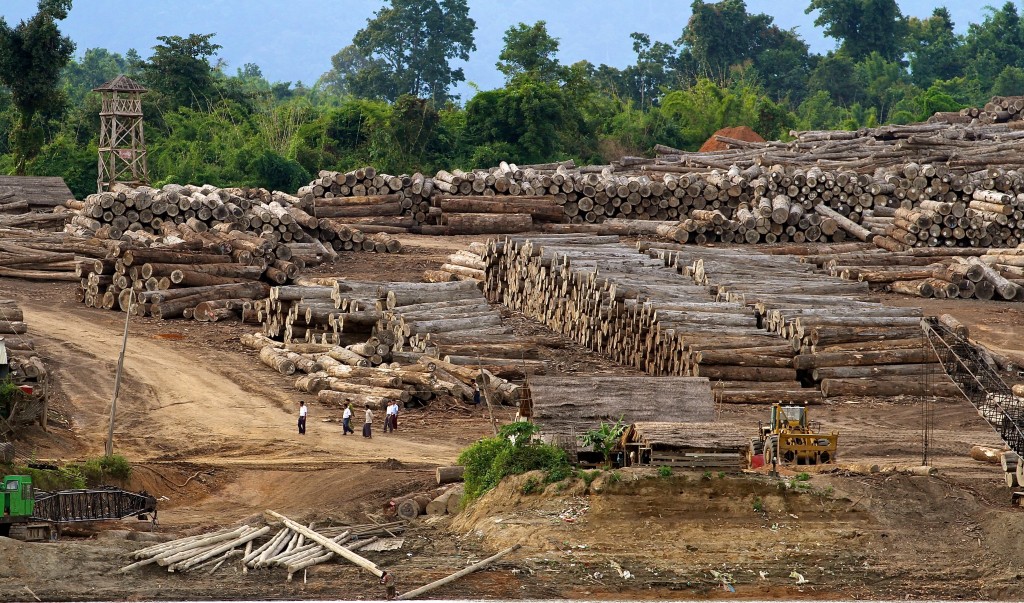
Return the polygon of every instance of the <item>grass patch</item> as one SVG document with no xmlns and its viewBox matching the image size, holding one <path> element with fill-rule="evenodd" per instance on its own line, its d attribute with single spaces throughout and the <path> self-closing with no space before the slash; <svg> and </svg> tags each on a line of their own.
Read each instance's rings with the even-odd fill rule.
<svg viewBox="0 0 1024 603">
<path fill-rule="evenodd" d="M 90 488 L 106 485 L 113 481 L 123 481 L 129 478 L 132 470 L 130 464 L 123 456 L 115 455 L 109 457 L 99 457 L 79 463 L 69 463 L 55 469 L 41 469 L 25 466 L 11 467 L 10 474 L 25 475 L 31 476 L 34 487 L 45 491 L 53 491 Z"/>
<path fill-rule="evenodd" d="M 521 489 L 522 495 L 529 495 L 534 493 L 540 490 L 542 485 L 540 481 L 533 477 L 529 477 L 523 485 Z"/>
<path fill-rule="evenodd" d="M 667 466 L 660 466 L 658 469 L 658 476 L 665 478 L 671 477 L 673 472 L 671 467 Z"/>
<path fill-rule="evenodd" d="M 760 513 L 764 511 L 764 504 L 763 500 L 759 497 L 755 497 L 753 501 L 753 511 Z"/>
</svg>

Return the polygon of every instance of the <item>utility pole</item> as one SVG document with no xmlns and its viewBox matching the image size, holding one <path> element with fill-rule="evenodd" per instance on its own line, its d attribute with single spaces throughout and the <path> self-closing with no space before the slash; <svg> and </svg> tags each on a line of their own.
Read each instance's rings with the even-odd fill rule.
<svg viewBox="0 0 1024 603">
<path fill-rule="evenodd" d="M 135 294 L 132 290 L 129 295 L 128 307 L 126 313 L 122 344 L 118 361 L 109 418 L 108 433 L 105 448 L 105 456 L 109 457 L 113 455 L 113 439 L 116 408 L 116 404 L 119 392 L 128 337 L 129 321 L 132 308 L 132 302 Z"/>
</svg>

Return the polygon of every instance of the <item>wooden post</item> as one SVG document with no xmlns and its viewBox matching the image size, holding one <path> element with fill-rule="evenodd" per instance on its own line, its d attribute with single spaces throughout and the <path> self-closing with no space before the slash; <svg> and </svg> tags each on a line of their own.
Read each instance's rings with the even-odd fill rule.
<svg viewBox="0 0 1024 603">
<path fill-rule="evenodd" d="M 491 424 L 494 435 L 498 435 L 498 427 L 494 416 L 492 407 L 487 390 L 483 382 L 484 378 L 482 364 L 479 364 L 480 361 L 478 357 L 478 365 L 480 373 L 476 380 L 478 386 L 483 394 L 488 410 Z"/>
<path fill-rule="evenodd" d="M 520 545 L 514 545 L 488 558 L 483 560 L 449 576 L 433 582 L 398 596 L 395 600 L 408 600 L 432 591 L 469 574 L 484 568 L 492 564 L 512 552 L 518 549 Z"/>
<path fill-rule="evenodd" d="M 113 455 L 113 442 L 114 426 L 117 398 L 119 393 L 128 336 L 129 320 L 133 310 L 131 306 L 134 296 L 133 292 L 129 296 L 128 307 L 126 313 L 122 344 L 117 366 L 113 393 L 109 417 L 108 436 L 105 447 L 105 456 L 109 457 Z"/>
<path fill-rule="evenodd" d="M 330 539 L 323 536 L 315 531 L 304 526 L 282 515 L 271 510 L 267 510 L 267 513 L 283 522 L 285 526 L 322 546 L 328 550 L 367 570 L 379 578 L 384 573 L 374 563 L 356 554 Z"/>
</svg>

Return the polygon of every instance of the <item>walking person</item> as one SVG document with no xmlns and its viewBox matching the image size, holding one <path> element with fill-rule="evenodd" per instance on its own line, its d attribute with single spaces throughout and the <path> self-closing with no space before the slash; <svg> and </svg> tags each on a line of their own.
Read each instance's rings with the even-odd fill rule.
<svg viewBox="0 0 1024 603">
<path fill-rule="evenodd" d="M 353 414 L 350 400 L 346 400 L 346 405 L 345 409 L 343 413 L 343 435 L 347 435 L 350 433 L 355 433 L 351 426 L 351 421 Z"/>
<path fill-rule="evenodd" d="M 399 404 L 397 401 L 393 403 L 393 407 L 391 417 L 391 428 L 392 432 L 397 431 L 397 425 L 399 410 Z"/>
<path fill-rule="evenodd" d="M 393 600 L 396 596 L 396 582 L 394 574 L 388 570 L 384 570 L 380 578 L 380 584 L 385 587 L 386 600 Z"/>
<path fill-rule="evenodd" d="M 305 435 L 306 431 L 306 421 L 308 409 L 304 401 L 300 401 L 299 415 L 298 422 L 298 433 L 301 435 Z"/>
<path fill-rule="evenodd" d="M 363 427 L 363 438 L 372 438 L 372 429 L 373 413 L 368 403 L 365 410 L 365 419 Z"/>
</svg>

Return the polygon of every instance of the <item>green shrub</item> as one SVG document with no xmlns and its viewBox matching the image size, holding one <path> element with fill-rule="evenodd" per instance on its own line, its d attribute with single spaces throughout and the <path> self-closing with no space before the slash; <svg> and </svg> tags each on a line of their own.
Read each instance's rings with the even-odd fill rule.
<svg viewBox="0 0 1024 603">
<path fill-rule="evenodd" d="M 541 482 L 533 477 L 529 477 L 526 481 L 522 486 L 521 491 L 523 495 L 528 495 L 538 491 L 541 486 Z"/>
<path fill-rule="evenodd" d="M 9 417 L 15 397 L 20 394 L 20 390 L 9 377 L 0 381 L 0 416 L 5 418 Z"/>
<path fill-rule="evenodd" d="M 712 478 L 712 474 L 710 470 L 705 470 L 702 475 L 702 478 L 706 480 L 710 480 Z"/>
<path fill-rule="evenodd" d="M 724 479 L 726 475 L 727 474 L 723 471 L 720 471 L 718 474 L 718 478 L 720 479 Z"/>
<path fill-rule="evenodd" d="M 115 455 L 100 457 L 99 463 L 105 475 L 120 480 L 126 480 L 130 478 L 132 471 L 132 467 L 125 457 L 115 454 Z"/>
<path fill-rule="evenodd" d="M 577 473 L 577 477 L 579 477 L 584 483 L 588 488 L 600 473 L 601 472 L 596 470 L 592 471 L 582 471 L 582 470 Z"/>
<path fill-rule="evenodd" d="M 554 446 L 532 441 L 538 429 L 534 424 L 518 422 L 503 427 L 498 436 L 481 440 L 468 447 L 459 455 L 458 463 L 464 466 L 465 493 L 464 498 L 468 501 L 477 498 L 497 485 L 503 478 L 536 470 L 547 470 L 550 482 L 552 475 L 569 476 L 569 463 L 564 451 Z"/>
<path fill-rule="evenodd" d="M 810 475 L 808 473 L 804 472 L 795 476 L 795 480 L 798 481 L 807 481 L 810 479 Z"/>
<path fill-rule="evenodd" d="M 760 497 L 755 497 L 753 501 L 753 511 L 760 513 L 764 511 L 764 503 Z"/>
<path fill-rule="evenodd" d="M 621 473 L 617 471 L 612 471 L 609 475 L 609 480 L 608 478 L 609 483 L 617 483 L 621 481 Z"/>
<path fill-rule="evenodd" d="M 671 476 L 673 472 L 671 467 L 667 466 L 660 466 L 658 469 L 658 476 L 667 478 Z M 707 476 L 710 477 L 710 475 Z"/>
</svg>

